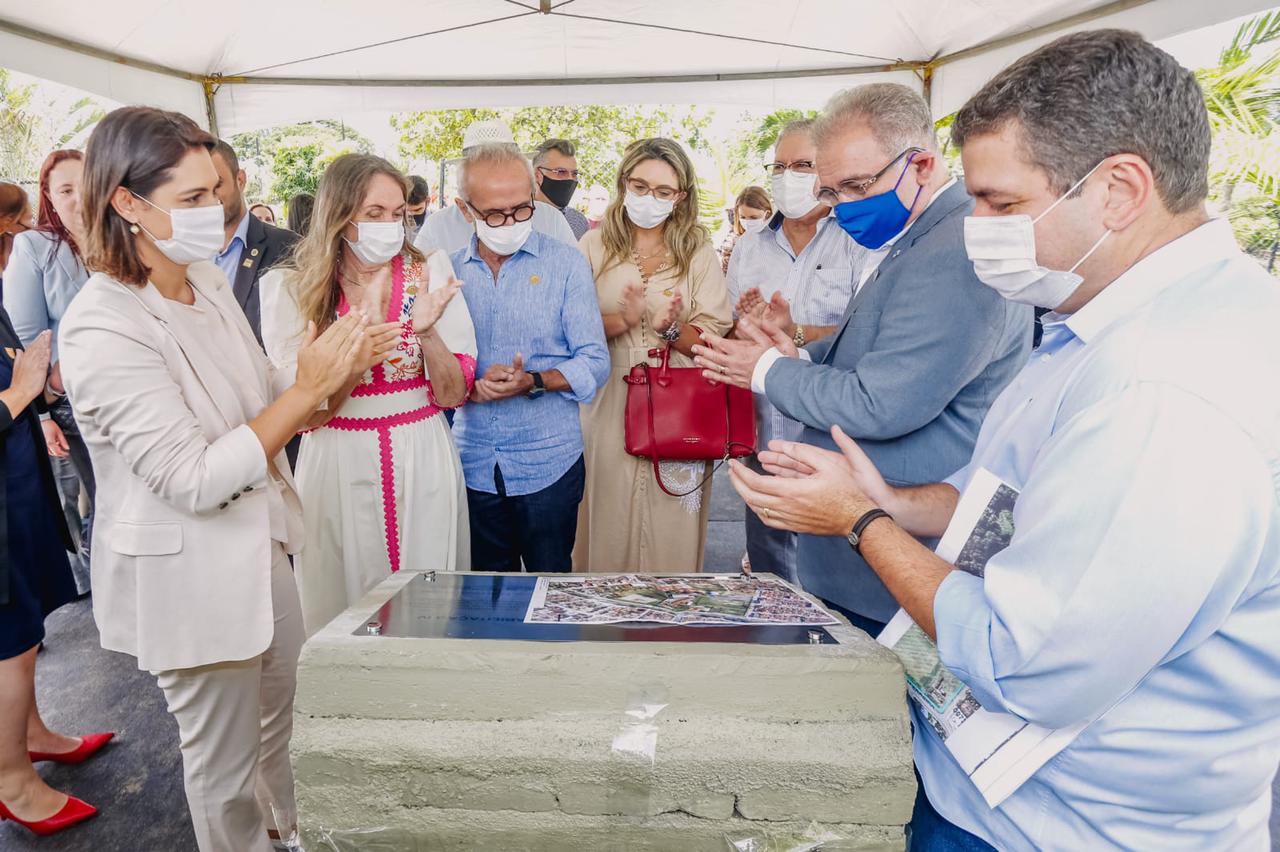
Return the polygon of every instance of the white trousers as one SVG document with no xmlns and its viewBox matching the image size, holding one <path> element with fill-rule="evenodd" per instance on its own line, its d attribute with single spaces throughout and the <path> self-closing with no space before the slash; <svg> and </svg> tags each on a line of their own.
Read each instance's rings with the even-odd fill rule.
<svg viewBox="0 0 1280 852">
<path fill-rule="evenodd" d="M 263 654 L 252 659 L 155 673 L 179 729 L 186 795 L 200 852 L 272 852 L 267 830 L 276 829 L 286 838 L 296 823 L 294 783 L 288 748 L 292 733 L 297 664 L 304 637 L 299 599 L 291 565 L 281 545 L 273 545 L 272 590 L 275 627 L 273 641 Z"/>
</svg>

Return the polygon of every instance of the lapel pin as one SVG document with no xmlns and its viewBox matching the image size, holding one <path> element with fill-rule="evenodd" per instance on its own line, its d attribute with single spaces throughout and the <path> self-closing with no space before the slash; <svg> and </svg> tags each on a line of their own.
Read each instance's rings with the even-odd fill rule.
<svg viewBox="0 0 1280 852">
<path fill-rule="evenodd" d="M 256 257 L 259 253 L 259 249 L 255 248 L 253 249 L 252 249 L 250 253 L 252 257 Z"/>
<path fill-rule="evenodd" d="M 5 351 L 10 359 L 16 359 L 17 350 L 9 347 L 5 347 Z"/>
<path fill-rule="evenodd" d="M 541 280 L 540 276 L 536 274 L 530 276 L 529 283 L 535 285 L 539 284 Z"/>
<path fill-rule="evenodd" d="M 247 268 L 251 268 L 253 265 L 253 261 L 249 259 L 244 260 L 242 265 Z"/>
</svg>

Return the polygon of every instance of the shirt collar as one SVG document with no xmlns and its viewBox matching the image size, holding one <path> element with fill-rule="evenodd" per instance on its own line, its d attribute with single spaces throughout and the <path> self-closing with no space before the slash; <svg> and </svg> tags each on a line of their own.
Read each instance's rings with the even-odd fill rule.
<svg viewBox="0 0 1280 852">
<path fill-rule="evenodd" d="M 873 250 L 877 252 L 886 252 L 890 248 L 900 239 L 922 218 L 924 213 L 933 203 L 953 186 L 957 183 L 956 177 L 951 177 L 947 183 L 942 186 L 932 194 L 918 215 L 897 234 L 890 239 L 878 249 Z"/>
<path fill-rule="evenodd" d="M 247 232 L 249 224 L 250 213 L 246 211 L 241 220 L 231 240 L 223 251 L 219 253 L 219 257 L 225 257 L 235 246 L 237 240 L 239 240 L 241 248 L 247 245 Z"/>
<path fill-rule="evenodd" d="M 1212 219 L 1186 234 L 1168 243 L 1137 262 L 1108 285 L 1079 310 L 1063 319 L 1070 330 L 1086 344 L 1115 322 L 1155 298 L 1168 287 L 1205 266 L 1223 261 L 1240 253 L 1229 225 L 1225 219 Z"/>
<path fill-rule="evenodd" d="M 780 210 L 775 212 L 769 221 L 767 228 L 776 232 L 780 230 L 785 217 Z M 829 221 L 834 221 L 834 210 L 828 207 L 828 214 L 817 222 L 817 226 L 819 230 L 826 225 Z"/>
</svg>

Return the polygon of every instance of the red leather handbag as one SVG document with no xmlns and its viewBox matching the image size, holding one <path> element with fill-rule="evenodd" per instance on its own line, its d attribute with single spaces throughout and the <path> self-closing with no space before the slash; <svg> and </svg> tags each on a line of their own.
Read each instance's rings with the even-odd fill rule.
<svg viewBox="0 0 1280 852">
<path fill-rule="evenodd" d="M 701 368 L 691 367 L 670 367 L 670 347 L 648 351 L 651 358 L 661 357 L 660 367 L 652 368 L 647 362 L 635 365 L 623 380 L 628 384 L 625 417 L 625 449 L 628 454 L 651 460 L 658 486 L 670 496 L 683 497 L 701 488 L 705 480 L 692 490 L 682 493 L 671 492 L 663 482 L 659 467 L 660 461 L 722 461 L 755 453 L 756 433 L 752 391 L 711 381 L 703 377 Z"/>
</svg>

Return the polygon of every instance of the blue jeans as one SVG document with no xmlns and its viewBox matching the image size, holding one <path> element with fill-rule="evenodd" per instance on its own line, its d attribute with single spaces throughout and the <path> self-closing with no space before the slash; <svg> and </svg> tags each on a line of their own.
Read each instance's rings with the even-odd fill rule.
<svg viewBox="0 0 1280 852">
<path fill-rule="evenodd" d="M 526 495 L 508 496 L 500 469 L 495 465 L 496 495 L 467 488 L 468 506 L 470 515 L 472 571 L 520 572 L 522 564 L 529 573 L 566 573 L 572 570 L 571 554 L 575 543 L 579 505 L 583 497 L 585 481 L 585 463 L 581 456 L 559 480 L 541 491 Z"/>
<path fill-rule="evenodd" d="M 907 852 L 996 852 L 995 848 L 980 838 L 949 822 L 937 812 L 928 800 L 923 784 L 917 771 L 917 794 L 912 819 L 907 829 L 908 839 Z"/>
</svg>

